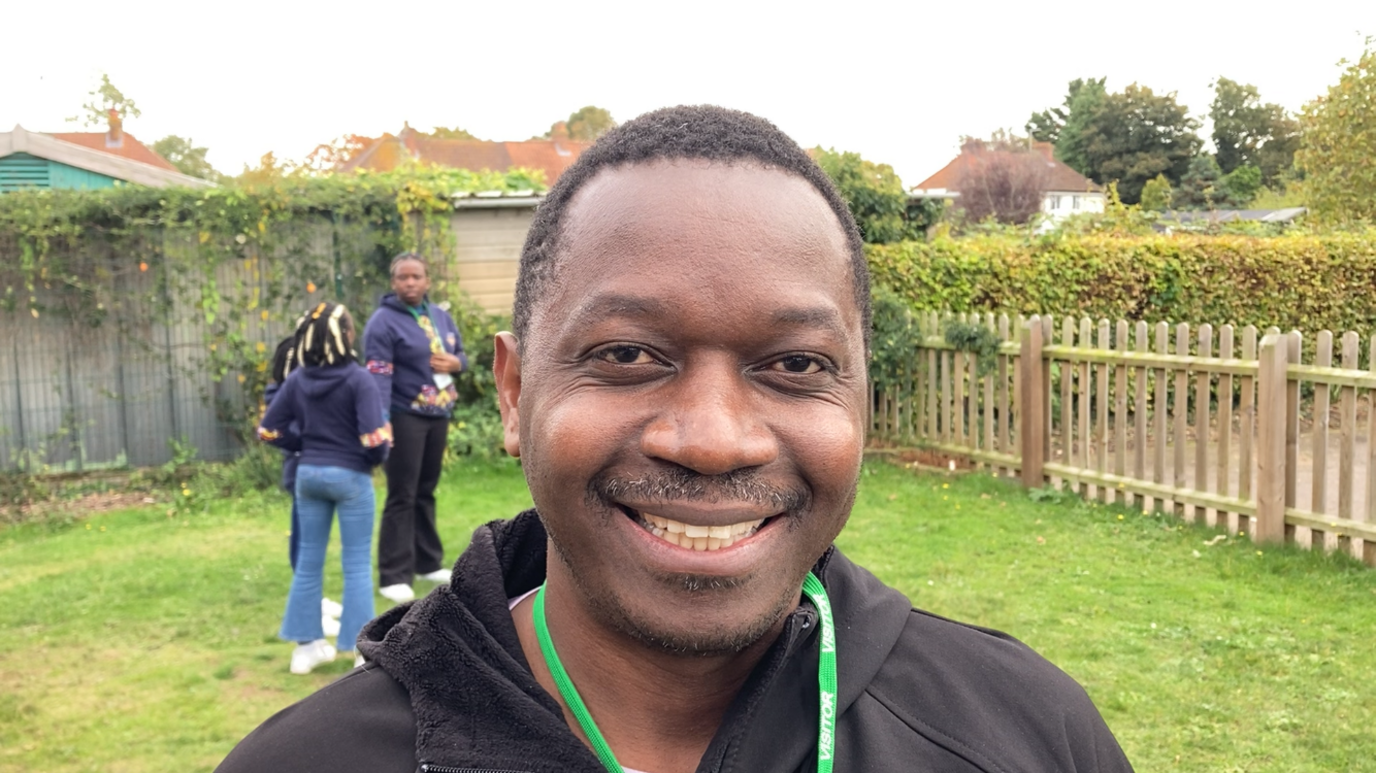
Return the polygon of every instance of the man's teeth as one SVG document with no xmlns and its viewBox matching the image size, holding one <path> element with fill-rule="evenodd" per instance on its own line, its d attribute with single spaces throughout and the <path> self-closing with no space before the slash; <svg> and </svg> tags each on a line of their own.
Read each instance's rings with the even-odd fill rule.
<svg viewBox="0 0 1376 773">
<path fill-rule="evenodd" d="M 640 525 L 655 536 L 665 541 L 683 548 L 701 551 L 710 551 L 728 547 L 736 542 L 753 534 L 763 523 L 763 519 L 723 526 L 702 526 L 684 523 L 665 518 L 649 513 L 640 513 Z"/>
</svg>

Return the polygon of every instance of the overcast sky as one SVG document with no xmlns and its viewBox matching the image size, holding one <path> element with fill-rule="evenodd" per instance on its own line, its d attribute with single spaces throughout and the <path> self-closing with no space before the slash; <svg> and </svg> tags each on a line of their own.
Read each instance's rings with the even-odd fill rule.
<svg viewBox="0 0 1376 773">
<path fill-rule="evenodd" d="M 3 23 L 11 31 L 0 50 L 0 130 L 74 131 L 68 123 L 104 71 L 144 112 L 125 127 L 146 143 L 171 133 L 192 137 L 220 170 L 235 173 L 268 151 L 296 159 L 339 134 L 397 132 L 405 120 L 419 128 L 458 125 L 488 140 L 525 140 L 585 104 L 603 106 L 621 121 L 659 106 L 712 102 L 757 113 L 775 122 L 805 146 L 824 145 L 890 163 L 911 187 L 954 156 L 960 135 L 984 136 L 1001 127 L 1022 128 L 1030 113 L 1061 102 L 1071 78 L 1105 76 L 1112 91 L 1135 81 L 1161 92 L 1175 91 L 1196 117 L 1207 113 L 1211 80 L 1220 75 L 1258 86 L 1263 99 L 1296 110 L 1339 79 L 1338 60 L 1359 56 L 1365 35 L 1376 35 L 1376 3 L 1316 0 L 1295 4 L 1213 2 L 922 2 L 768 3 L 745 0 L 680 3 L 409 2 L 319 3 L 239 1 L 230 3 L 76 2 L 1 2 Z"/>
</svg>

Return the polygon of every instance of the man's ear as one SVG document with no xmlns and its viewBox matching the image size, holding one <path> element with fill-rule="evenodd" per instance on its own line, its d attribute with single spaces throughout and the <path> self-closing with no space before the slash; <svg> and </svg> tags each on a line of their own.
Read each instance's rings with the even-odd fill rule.
<svg viewBox="0 0 1376 773">
<path fill-rule="evenodd" d="M 504 449 L 513 457 L 520 457 L 520 439 L 519 400 L 521 389 L 521 363 L 516 336 L 509 332 L 499 332 L 495 338 L 494 374 L 499 401 L 499 408 L 504 429 Z"/>
</svg>

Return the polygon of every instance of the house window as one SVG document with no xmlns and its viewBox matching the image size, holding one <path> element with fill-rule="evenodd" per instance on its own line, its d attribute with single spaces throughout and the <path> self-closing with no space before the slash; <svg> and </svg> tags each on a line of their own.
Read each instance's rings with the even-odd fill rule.
<svg viewBox="0 0 1376 773">
<path fill-rule="evenodd" d="M 1047 197 L 1048 203 L 1048 209 L 1053 210 L 1059 209 L 1061 197 L 1052 195 Z"/>
<path fill-rule="evenodd" d="M 1080 209 L 1080 205 L 1081 197 L 1077 195 L 1072 197 L 1072 209 L 1076 210 Z"/>
</svg>

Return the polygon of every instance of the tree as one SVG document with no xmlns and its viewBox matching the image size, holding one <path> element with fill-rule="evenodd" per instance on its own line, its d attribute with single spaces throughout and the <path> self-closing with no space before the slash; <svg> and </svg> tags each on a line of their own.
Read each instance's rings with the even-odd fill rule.
<svg viewBox="0 0 1376 773">
<path fill-rule="evenodd" d="M 608 110 L 592 105 L 588 105 L 572 113 L 566 121 L 566 127 L 570 139 L 575 141 L 592 142 L 617 125 L 617 123 Z"/>
<path fill-rule="evenodd" d="M 222 176 L 206 159 L 208 149 L 204 147 L 196 147 L 192 139 L 174 135 L 170 135 L 152 143 L 151 149 L 168 161 L 183 174 L 211 181 L 218 181 Z"/>
<path fill-rule="evenodd" d="M 1239 167 L 1228 173 L 1220 180 L 1220 186 L 1230 203 L 1238 207 L 1245 207 L 1252 203 L 1256 198 L 1262 187 L 1262 173 L 1260 169 L 1251 165 Z"/>
<path fill-rule="evenodd" d="M 329 142 L 318 145 L 306 157 L 302 165 L 303 169 L 315 174 L 326 174 L 334 171 L 366 150 L 374 140 L 363 135 L 345 134 Z"/>
<path fill-rule="evenodd" d="M 1169 180 L 1163 174 L 1159 174 L 1144 184 L 1140 202 L 1141 209 L 1148 211 L 1164 211 L 1171 208 L 1173 197 L 1172 187 Z"/>
<path fill-rule="evenodd" d="M 1096 97 L 1082 89 L 1076 100 L 1087 102 L 1078 116 L 1072 111 L 1057 146 L 1057 155 L 1069 165 L 1101 184 L 1116 181 L 1123 201 L 1128 204 L 1138 204 L 1144 183 L 1162 173 L 1171 181 L 1181 181 L 1202 144 L 1195 132 L 1199 125 L 1176 100 L 1174 92 L 1156 96 L 1150 88 L 1132 84 L 1122 92 Z"/>
<path fill-rule="evenodd" d="M 1356 62 L 1348 64 L 1337 84 L 1302 109 L 1300 146 L 1295 157 L 1296 165 L 1306 176 L 1301 186 L 1316 217 L 1330 221 L 1376 220 L 1376 51 L 1368 38 L 1366 49 Z"/>
<path fill-rule="evenodd" d="M 111 109 L 122 121 L 130 117 L 140 117 L 141 113 L 133 99 L 126 97 L 110 80 L 108 74 L 102 73 L 100 86 L 87 93 L 92 99 L 82 105 L 82 114 L 68 118 L 67 121 L 73 123 L 79 122 L 88 127 L 102 127 L 108 124 Z"/>
<path fill-rule="evenodd" d="M 1179 188 L 1172 196 L 1174 205 L 1180 209 L 1211 209 L 1223 204 L 1224 192 L 1219 184 L 1223 176 L 1215 157 L 1203 152 L 1190 160 L 1187 171 L 1181 179 Z"/>
<path fill-rule="evenodd" d="M 1040 212 L 1049 180 L 1048 162 L 1040 153 L 1028 149 L 1026 141 L 1000 134 L 990 141 L 966 138 L 962 146 L 963 166 L 956 177 L 955 188 L 959 193 L 958 205 L 970 221 L 981 221 L 991 218 L 1001 223 L 1023 225 Z"/>
<path fill-rule="evenodd" d="M 858 153 L 837 151 L 818 147 L 811 151 L 814 159 L 835 184 L 850 208 L 865 241 L 871 243 L 889 243 L 922 236 L 925 224 L 919 225 L 908 220 L 908 196 L 899 178 L 889 165 L 876 163 L 863 159 Z M 919 207 L 915 211 L 924 215 L 925 209 Z"/>
<path fill-rule="evenodd" d="M 249 167 L 246 163 L 242 173 L 235 178 L 238 183 L 245 186 L 257 186 L 268 185 L 282 180 L 291 175 L 298 173 L 302 169 L 287 161 L 279 161 L 273 152 L 269 151 L 262 156 L 256 167 Z"/>
<path fill-rule="evenodd" d="M 1067 123 L 1072 115 L 1081 116 L 1086 108 L 1105 93 L 1104 85 L 1105 78 L 1094 79 L 1077 79 L 1069 83 L 1068 92 L 1062 107 L 1054 107 L 1032 115 L 1025 127 L 1030 137 L 1037 141 L 1057 144 Z M 1083 90 L 1086 97 L 1076 110 L 1076 99 Z"/>
<path fill-rule="evenodd" d="M 1219 77 L 1214 83 L 1215 96 L 1210 108 L 1217 162 L 1223 173 L 1228 174 L 1239 168 L 1250 165 L 1259 169 L 1263 184 L 1272 185 L 1292 166 L 1294 153 L 1298 145 L 1298 123 L 1285 109 L 1275 104 L 1262 104 L 1256 87 Z"/>
<path fill-rule="evenodd" d="M 439 139 L 465 140 L 480 141 L 480 139 L 471 133 L 459 127 L 444 127 L 436 126 L 432 131 L 425 135 L 432 138 Z"/>
</svg>

